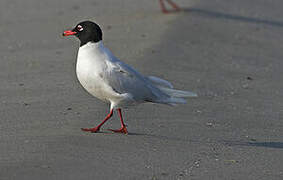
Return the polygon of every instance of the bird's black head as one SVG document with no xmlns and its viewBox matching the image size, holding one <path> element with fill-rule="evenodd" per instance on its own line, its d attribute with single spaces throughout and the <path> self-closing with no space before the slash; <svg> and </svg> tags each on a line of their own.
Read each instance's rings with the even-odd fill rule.
<svg viewBox="0 0 283 180">
<path fill-rule="evenodd" d="M 82 46 L 87 43 L 90 42 L 98 42 L 102 40 L 102 31 L 99 26 L 95 23 L 90 21 L 83 21 L 76 25 L 74 29 L 65 31 L 63 32 L 63 36 L 67 36 L 74 35 L 79 38 L 80 42 L 81 42 L 80 46 Z"/>
</svg>

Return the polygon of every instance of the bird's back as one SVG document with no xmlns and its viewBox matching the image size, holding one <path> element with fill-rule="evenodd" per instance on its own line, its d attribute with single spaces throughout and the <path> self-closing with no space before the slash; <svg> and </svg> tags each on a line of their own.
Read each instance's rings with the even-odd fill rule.
<svg viewBox="0 0 283 180">
<path fill-rule="evenodd" d="M 77 65 L 77 75 L 80 82 L 85 89 L 91 94 L 97 97 L 102 100 L 111 102 L 117 100 L 117 96 L 127 94 L 126 98 L 127 97 L 131 97 L 136 103 L 149 101 L 153 102 L 168 95 L 161 91 L 152 84 L 142 75 L 134 69 L 114 56 L 108 49 L 103 46 L 102 42 L 98 43 L 90 43 L 80 47 L 78 54 Z"/>
</svg>

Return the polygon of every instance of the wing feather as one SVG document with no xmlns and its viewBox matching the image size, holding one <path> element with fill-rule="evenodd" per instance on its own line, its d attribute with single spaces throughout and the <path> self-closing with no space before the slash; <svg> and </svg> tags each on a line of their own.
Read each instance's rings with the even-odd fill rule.
<svg viewBox="0 0 283 180">
<path fill-rule="evenodd" d="M 167 95 L 161 91 L 153 85 L 152 85 L 150 81 L 134 69 L 126 64 L 120 61 L 115 61 L 117 62 L 109 62 L 112 64 L 107 66 L 108 68 L 105 72 L 104 77 L 105 82 L 117 92 L 122 93 L 120 94 L 126 93 L 130 93 L 136 101 L 153 101 L 157 99 L 159 99 L 163 96 Z"/>
</svg>

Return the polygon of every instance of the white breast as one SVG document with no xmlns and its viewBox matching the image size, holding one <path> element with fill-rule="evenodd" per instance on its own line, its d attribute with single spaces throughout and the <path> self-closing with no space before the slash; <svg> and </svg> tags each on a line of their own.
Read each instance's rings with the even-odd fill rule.
<svg viewBox="0 0 283 180">
<path fill-rule="evenodd" d="M 103 51 L 103 47 L 102 43 L 87 43 L 87 44 L 81 47 L 80 48 L 78 54 L 77 60 L 76 71 L 78 79 L 81 84 L 89 93 L 98 98 L 102 100 L 107 102 L 111 102 L 111 98 L 112 100 L 116 94 L 103 80 L 103 74 L 107 68 L 107 63 L 106 59 L 108 58 L 106 53 Z"/>
</svg>

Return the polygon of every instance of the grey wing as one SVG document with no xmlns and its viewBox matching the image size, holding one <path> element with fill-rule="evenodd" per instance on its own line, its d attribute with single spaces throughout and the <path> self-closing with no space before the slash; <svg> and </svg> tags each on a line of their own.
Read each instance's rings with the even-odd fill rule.
<svg viewBox="0 0 283 180">
<path fill-rule="evenodd" d="M 115 91 L 118 93 L 122 94 L 127 93 L 131 94 L 133 98 L 137 101 L 154 101 L 161 98 L 166 95 L 156 87 L 142 75 L 138 72 L 126 64 L 120 61 L 115 61 L 117 62 L 111 62 L 111 64 L 108 68 L 105 73 L 105 80 L 110 87 Z"/>
</svg>

